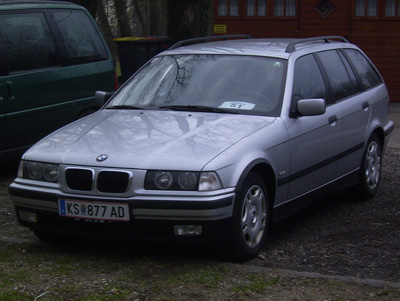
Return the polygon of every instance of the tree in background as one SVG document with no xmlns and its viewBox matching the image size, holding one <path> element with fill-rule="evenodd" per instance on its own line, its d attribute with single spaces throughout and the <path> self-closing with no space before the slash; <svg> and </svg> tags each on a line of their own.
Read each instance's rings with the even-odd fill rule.
<svg viewBox="0 0 400 301">
<path fill-rule="evenodd" d="M 168 36 L 174 40 L 178 40 L 188 38 L 209 35 L 211 31 L 212 15 L 212 0 L 152 0 L 148 1 L 134 0 L 73 0 L 71 1 L 83 6 L 89 11 L 98 23 L 103 33 L 107 40 L 112 40 L 112 38 L 134 36 L 138 37 L 145 36 Z"/>
<path fill-rule="evenodd" d="M 115 61 L 119 62 L 117 51 L 117 46 L 112 39 L 123 37 L 147 37 L 152 36 L 165 37 L 167 36 L 171 39 L 171 43 L 179 40 L 210 35 L 212 23 L 212 14 L 213 0 L 69 0 L 83 6 L 89 11 L 98 24 L 109 47 Z"/>
<path fill-rule="evenodd" d="M 210 35 L 212 22 L 212 0 L 168 0 L 168 35 L 175 40 L 179 40 L 197 37 Z"/>
</svg>

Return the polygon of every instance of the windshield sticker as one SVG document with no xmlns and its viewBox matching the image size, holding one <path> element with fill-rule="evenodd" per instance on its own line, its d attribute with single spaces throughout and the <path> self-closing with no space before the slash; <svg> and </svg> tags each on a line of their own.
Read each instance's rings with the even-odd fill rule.
<svg viewBox="0 0 400 301">
<path fill-rule="evenodd" d="M 248 110 L 252 110 L 255 106 L 255 104 L 244 102 L 233 101 L 229 102 L 224 102 L 221 106 L 220 104 L 219 108 L 228 109 L 233 109 Z"/>
</svg>

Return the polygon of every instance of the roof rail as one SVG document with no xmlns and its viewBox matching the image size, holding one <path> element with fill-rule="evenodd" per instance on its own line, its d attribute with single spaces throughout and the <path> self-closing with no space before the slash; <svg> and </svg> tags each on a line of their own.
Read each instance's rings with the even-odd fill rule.
<svg viewBox="0 0 400 301">
<path fill-rule="evenodd" d="M 209 41 L 223 39 L 221 40 L 234 39 L 243 38 L 247 39 L 251 39 L 252 37 L 251 35 L 243 34 L 238 34 L 236 35 L 227 35 L 215 36 L 211 36 L 196 38 L 188 39 L 180 41 L 179 41 L 171 46 L 168 50 L 172 50 L 182 46 L 190 43 L 203 41 L 205 42 Z"/>
<path fill-rule="evenodd" d="M 296 45 L 308 42 L 323 40 L 327 43 L 331 43 L 330 42 L 329 40 L 336 39 L 338 39 L 346 43 L 350 43 L 347 39 L 341 36 L 323 36 L 319 37 L 315 37 L 302 39 L 296 40 L 294 41 L 289 43 L 286 48 L 286 53 L 291 53 L 295 51 L 296 49 Z"/>
</svg>

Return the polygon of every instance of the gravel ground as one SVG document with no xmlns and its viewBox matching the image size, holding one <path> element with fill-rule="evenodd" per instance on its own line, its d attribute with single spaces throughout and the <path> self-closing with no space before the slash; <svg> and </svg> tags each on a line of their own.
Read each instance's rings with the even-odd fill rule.
<svg viewBox="0 0 400 301">
<path fill-rule="evenodd" d="M 384 160 L 383 177 L 379 193 L 374 199 L 365 202 L 357 201 L 343 191 L 338 192 L 325 198 L 321 199 L 295 216 L 275 226 L 258 258 L 245 263 L 253 266 L 284 269 L 295 271 L 317 272 L 326 275 L 340 275 L 383 280 L 394 282 L 400 282 L 400 202 L 398 185 L 400 176 L 400 149 L 388 147 Z M 32 239 L 36 240 L 35 236 L 26 228 L 22 227 L 17 224 L 7 187 L 14 177 L 17 165 L 12 164 L 3 169 L 0 175 L 0 237 Z"/>
<path fill-rule="evenodd" d="M 318 201 L 292 218 L 275 226 L 266 244 L 259 257 L 251 261 L 250 264 L 260 266 L 281 268 L 299 271 L 318 272 L 324 274 L 343 275 L 400 282 L 400 191 L 399 187 L 400 171 L 400 149 L 388 148 L 384 159 L 383 176 L 378 196 L 368 201 L 357 201 L 345 192 L 338 192 Z"/>
</svg>

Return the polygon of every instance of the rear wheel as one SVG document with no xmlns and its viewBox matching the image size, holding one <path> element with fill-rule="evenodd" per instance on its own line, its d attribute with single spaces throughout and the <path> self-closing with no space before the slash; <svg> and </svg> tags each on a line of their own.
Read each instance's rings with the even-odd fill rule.
<svg viewBox="0 0 400 301">
<path fill-rule="evenodd" d="M 263 245 L 268 228 L 269 218 L 270 214 L 268 197 L 266 187 L 261 177 L 258 173 L 252 172 L 246 178 L 237 196 L 234 208 L 231 242 L 231 247 L 230 252 L 234 261 L 245 261 L 257 256 Z"/>
<path fill-rule="evenodd" d="M 381 178 L 382 162 L 382 156 L 381 154 L 382 150 L 381 143 L 379 137 L 374 133 L 370 138 L 365 149 L 363 159 L 360 168 L 360 175 L 359 184 L 355 187 L 358 194 L 362 199 L 369 199 L 373 197 L 377 193 L 379 186 Z"/>
</svg>

